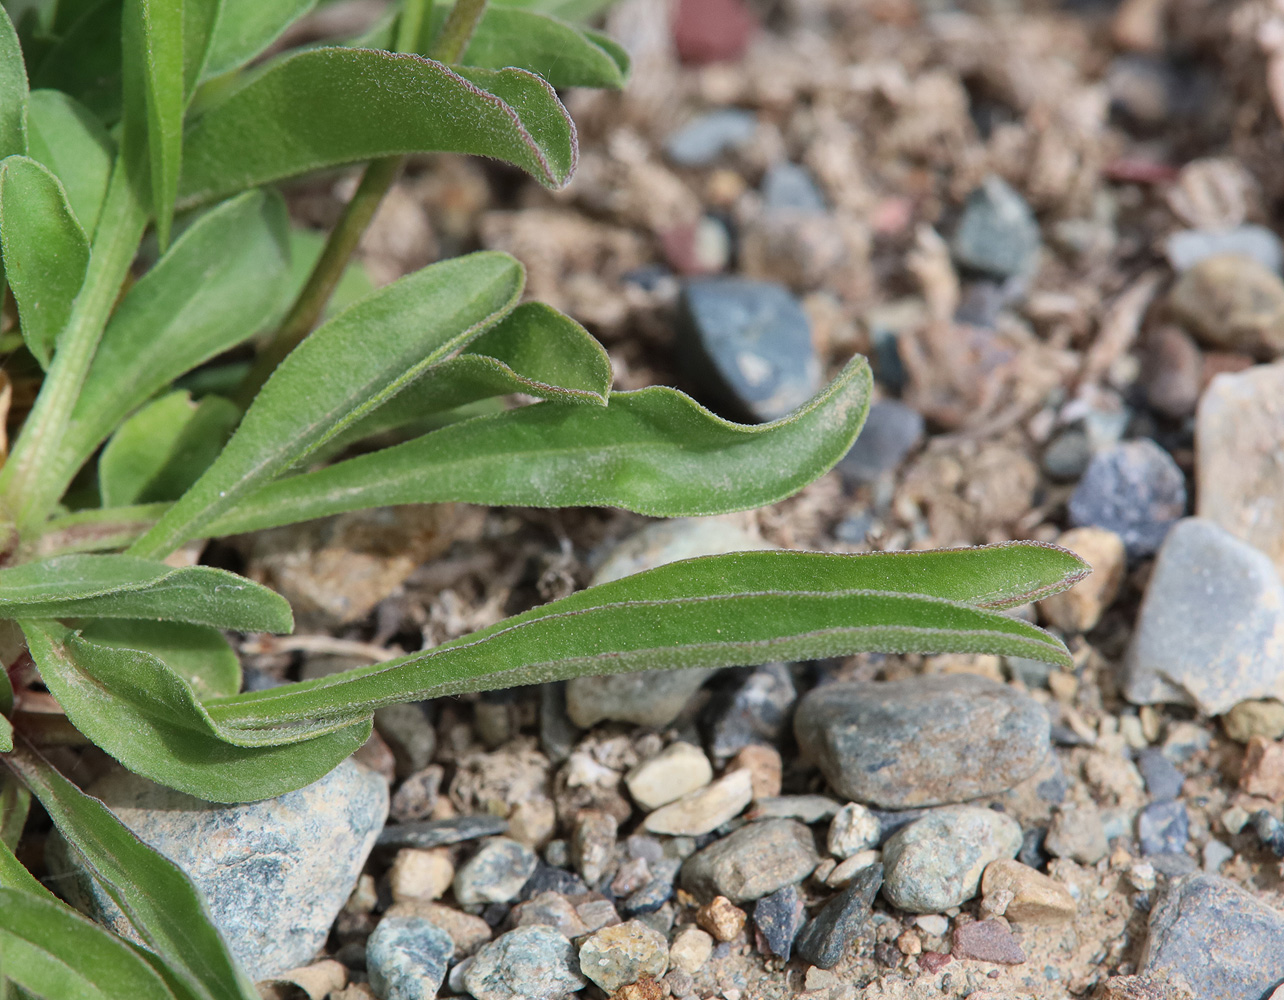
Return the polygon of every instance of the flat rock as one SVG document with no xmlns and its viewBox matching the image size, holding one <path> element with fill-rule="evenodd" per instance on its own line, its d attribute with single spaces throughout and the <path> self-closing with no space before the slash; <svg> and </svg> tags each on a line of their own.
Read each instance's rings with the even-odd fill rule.
<svg viewBox="0 0 1284 1000">
<path fill-rule="evenodd" d="M 375 928 L 366 944 L 366 965 L 371 986 L 382 1000 L 433 1000 L 441 986 L 456 946 L 447 932 L 429 920 L 415 916 L 385 916 Z"/>
<path fill-rule="evenodd" d="M 810 399 L 821 387 L 821 367 L 813 347 L 809 320 L 798 301 L 781 285 L 739 278 L 703 278 L 690 280 L 684 288 L 679 307 L 678 352 L 684 370 L 715 405 L 725 409 L 725 416 L 762 422 L 782 417 Z"/>
<path fill-rule="evenodd" d="M 1005 924 L 997 920 L 988 919 L 954 926 L 952 937 L 952 955 L 957 959 L 971 959 L 999 964 L 1012 965 L 1024 964 L 1026 957 L 1020 945 Z"/>
<path fill-rule="evenodd" d="M 668 968 L 668 942 L 665 936 L 640 921 L 631 921 L 602 929 L 588 938 L 580 947 L 579 964 L 581 972 L 604 990 L 611 992 L 645 977 L 659 979 Z"/>
<path fill-rule="evenodd" d="M 1035 772 L 1049 752 L 1049 721 L 1043 709 L 1029 695 L 974 674 L 924 676 L 900 682 L 838 682 L 815 689 L 800 702 L 794 728 L 802 752 L 819 766 L 830 786 L 847 799 L 893 809 L 958 802 L 1006 791 Z"/>
<path fill-rule="evenodd" d="M 1041 241 L 1039 224 L 1029 206 L 1017 191 L 999 177 L 991 175 L 968 197 L 951 245 L 955 260 L 967 268 L 1000 278 L 1009 278 L 1028 273 L 1034 269 Z"/>
<path fill-rule="evenodd" d="M 1201 1000 L 1256 1000 L 1269 994 L 1284 975 L 1284 914 L 1270 908 L 1232 882 L 1214 875 L 1197 873 L 1175 880 L 1151 913 L 1148 936 L 1139 972 L 1166 974 L 1179 982 L 1184 981 Z"/>
<path fill-rule="evenodd" d="M 1229 229 L 1208 230 L 1204 229 L 1181 230 L 1170 235 L 1165 242 L 1165 253 L 1173 269 L 1178 272 L 1184 272 L 1209 258 L 1228 254 L 1249 258 L 1268 270 L 1279 273 L 1284 262 L 1284 249 L 1278 236 L 1266 227 L 1258 225 L 1242 225 Z"/>
<path fill-rule="evenodd" d="M 1062 883 L 1015 860 L 999 859 L 989 864 L 983 873 L 981 887 L 985 906 L 997 893 L 1006 892 L 1010 897 L 998 915 L 1018 924 L 1048 925 L 1074 920 L 1077 908 L 1074 898 Z"/>
<path fill-rule="evenodd" d="M 1156 560 L 1124 663 L 1124 693 L 1135 704 L 1173 703 L 1192 704 L 1208 715 L 1217 715 L 1248 699 L 1284 696 L 1284 588 L 1270 559 L 1212 522 L 1201 518 L 1188 518 L 1176 524 Z"/>
<path fill-rule="evenodd" d="M 842 807 L 842 803 L 830 797 L 821 795 L 781 795 L 758 799 L 747 814 L 751 820 L 780 819 L 793 819 L 809 825 L 832 819 Z"/>
<path fill-rule="evenodd" d="M 711 832 L 741 813 L 753 798 L 752 776 L 746 769 L 730 772 L 716 781 L 654 811 L 644 820 L 644 827 L 648 832 L 673 836 L 697 836 Z"/>
<path fill-rule="evenodd" d="M 381 777 L 347 760 L 314 784 L 272 799 L 240 805 L 214 805 L 153 783 L 124 770 L 112 770 L 89 786 L 89 793 L 105 802 L 127 827 L 183 870 L 205 899 L 211 918 L 253 980 L 267 979 L 307 963 L 324 944 L 331 925 L 348 898 L 389 812 L 388 786 Z M 127 922 L 115 905 L 67 856 L 65 845 L 53 843 L 47 861 L 54 875 L 72 876 L 71 891 L 79 890 L 81 907 L 119 933 L 126 933 Z"/>
<path fill-rule="evenodd" d="M 823 969 L 832 969 L 841 961 L 863 930 L 870 917 L 873 900 L 883 882 L 884 872 L 882 864 L 874 864 L 862 870 L 846 888 L 826 904 L 816 916 L 809 922 L 796 942 L 796 952 L 806 961 Z"/>
<path fill-rule="evenodd" d="M 904 828 L 890 838 L 883 847 L 883 861 L 886 872 L 883 893 L 890 903 L 907 912 L 919 914 L 940 913 L 975 896 L 985 867 L 997 859 L 1014 857 L 1022 846 L 1022 829 L 1010 816 L 990 810 L 971 807 L 954 807 L 936 811 Z"/>
<path fill-rule="evenodd" d="M 1267 555 L 1284 574 L 1284 488 L 1284 465 L 1278 458 L 1284 451 L 1284 362 L 1215 376 L 1202 396 L 1196 414 L 1196 515 L 1214 522 Z"/>
<path fill-rule="evenodd" d="M 679 741 L 672 744 L 655 756 L 635 766 L 625 777 L 625 784 L 636 803 L 645 810 L 654 810 L 709 784 L 712 779 L 712 766 L 702 750 L 690 743 Z"/>
<path fill-rule="evenodd" d="M 720 894 L 737 903 L 754 900 L 770 894 L 788 885 L 800 882 L 814 870 L 819 861 L 811 833 L 805 826 L 792 820 L 775 819 L 751 823 L 714 842 L 686 860 L 681 871 L 680 882 L 682 887 L 705 902 Z"/>
<path fill-rule="evenodd" d="M 453 885 L 456 900 L 463 905 L 506 903 L 516 898 L 537 867 L 537 857 L 531 848 L 505 837 L 495 837 L 484 842 L 478 852 L 458 869 Z"/>
<path fill-rule="evenodd" d="M 558 1000 L 585 987 L 587 982 L 579 971 L 575 948 L 567 938 L 550 926 L 532 925 L 515 928 L 480 948 L 463 976 L 463 985 L 476 1000 Z"/>
<path fill-rule="evenodd" d="M 1112 531 L 1122 539 L 1129 558 L 1136 559 L 1151 555 L 1159 548 L 1171 527 L 1185 512 L 1187 498 L 1183 474 L 1170 455 L 1154 442 L 1144 438 L 1118 444 L 1098 453 L 1093 457 L 1069 501 L 1068 512 L 1071 523 L 1078 527 L 1092 526 Z"/>
<path fill-rule="evenodd" d="M 428 849 L 506 833 L 509 825 L 500 817 L 484 814 L 476 814 L 437 820 L 419 821 L 386 826 L 379 834 L 376 844 L 381 849 L 397 849 L 409 847 Z"/>
</svg>

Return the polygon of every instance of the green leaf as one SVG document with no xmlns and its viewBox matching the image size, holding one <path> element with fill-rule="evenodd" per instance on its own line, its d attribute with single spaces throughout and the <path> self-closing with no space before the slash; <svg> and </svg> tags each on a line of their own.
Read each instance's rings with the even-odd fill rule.
<svg viewBox="0 0 1284 1000">
<path fill-rule="evenodd" d="M 4 976 L 39 995 L 87 1000 L 173 1000 L 174 995 L 148 963 L 119 938 L 56 901 L 10 888 L 0 888 L 0 963 Z"/>
<path fill-rule="evenodd" d="M 241 417 L 239 409 L 227 399 L 209 395 L 197 405 L 187 392 L 179 391 L 157 399 L 131 416 L 108 442 L 99 460 L 99 483 L 104 506 L 123 506 L 176 499 L 197 480 L 215 459 Z"/>
<path fill-rule="evenodd" d="M 242 802 L 274 797 L 317 780 L 362 746 L 372 730 L 368 714 L 318 735 L 303 727 L 294 738 L 280 730 L 265 737 L 217 727 L 191 689 L 168 665 L 152 653 L 97 644 L 53 622 L 22 622 L 23 628 L 44 681 L 66 712 L 70 721 L 98 746 L 133 771 L 165 785 L 211 801 Z M 239 739 L 241 746 L 228 742 L 228 736 Z"/>
<path fill-rule="evenodd" d="M 178 867 L 142 842 L 99 801 L 82 792 L 27 746 L 4 760 L 15 771 L 38 798 L 64 838 L 75 849 L 86 868 L 130 920 L 145 946 L 163 959 L 192 997 L 204 1000 L 260 1000 L 256 990 L 236 964 L 211 921 L 201 896 Z"/>
<path fill-rule="evenodd" d="M 575 166 L 576 153 L 575 127 L 550 86 L 536 75 L 518 70 L 453 69 L 421 57 L 368 49 L 324 48 L 290 54 L 254 77 L 220 103 L 209 108 L 187 129 L 180 197 L 185 204 L 207 201 L 233 192 L 319 169 L 401 153 L 447 151 L 489 156 L 515 164 L 553 188 L 566 184 Z"/>
<path fill-rule="evenodd" d="M 17 838 L 12 844 L 7 837 L 0 844 L 0 888 L 19 891 L 25 894 L 55 900 L 53 894 L 26 869 L 13 853 Z M 26 805 L 30 800 L 30 794 L 14 774 L 6 774 L 0 781 L 0 785 L 5 789 L 7 799 L 9 788 L 21 789 L 24 795 L 24 818 Z M 0 960 L 0 974 L 3 970 L 3 962 Z"/>
<path fill-rule="evenodd" d="M 209 78 L 235 70 L 263 52 L 295 21 L 307 14 L 314 8 L 316 0 L 222 0 L 222 6 L 212 37 L 203 76 Z"/>
<path fill-rule="evenodd" d="M 48 558 L 59 555 L 83 552 L 96 552 L 123 549 L 143 534 L 168 510 L 169 504 L 162 503 L 116 508 L 90 508 L 51 519 L 43 524 L 43 533 L 22 553 L 29 558 Z"/>
<path fill-rule="evenodd" d="M 231 645 L 218 629 L 176 622 L 160 621 L 99 619 L 90 623 L 79 632 L 83 638 L 99 646 L 144 651 L 159 658 L 190 686 L 198 700 L 234 695 L 240 691 L 242 676 L 240 661 Z"/>
<path fill-rule="evenodd" d="M 455 424 L 409 442 L 269 484 L 246 498 L 207 529 L 215 534 L 229 534 L 373 506 L 451 500 L 497 505 L 560 506 L 615 506 L 655 516 L 711 514 L 754 508 L 786 498 L 827 470 L 849 449 L 867 414 L 871 379 L 866 362 L 858 357 L 822 392 L 790 415 L 765 425 L 737 425 L 721 419 L 678 391 L 661 387 L 611 394 L 605 408 L 545 402 Z"/>
<path fill-rule="evenodd" d="M 27 133 L 28 80 L 19 39 L 7 12 L 0 8 L 0 156 L 27 153 Z"/>
<path fill-rule="evenodd" d="M 179 568 L 131 556 L 72 554 L 0 570 L 0 618 L 132 618 L 176 621 L 246 631 L 290 632 L 293 618 L 287 602 L 272 590 L 224 570 L 198 566 Z"/>
<path fill-rule="evenodd" d="M 122 0 L 101 0 L 85 11 L 46 54 L 31 77 L 33 86 L 63 91 L 82 103 L 105 124 L 112 124 L 120 118 L 122 85 L 121 50 L 117 44 L 104 44 L 104 40 L 121 38 Z"/>
<path fill-rule="evenodd" d="M 182 233 L 163 257 L 123 298 L 104 334 L 77 403 L 70 427 L 53 458 L 66 482 L 131 411 L 188 370 L 250 337 L 276 309 L 288 263 L 288 231 L 284 205 L 277 194 L 253 191 L 214 207 Z"/>
<path fill-rule="evenodd" d="M 18 306 L 23 337 L 30 351 L 45 368 L 53 355 L 56 339 L 69 318 L 73 302 L 83 284 L 89 261 L 89 241 L 69 204 L 65 192 L 57 177 L 36 160 L 23 156 L 9 156 L 0 162 L 0 243 L 3 247 L 5 271 Z"/>
<path fill-rule="evenodd" d="M 62 183 L 71 207 L 85 232 L 92 235 L 104 200 L 115 149 L 114 143 L 103 126 L 91 112 L 69 95 L 55 90 L 36 90 L 31 93 L 28 111 L 28 135 L 29 155 L 53 172 Z"/>
<path fill-rule="evenodd" d="M 125 0 L 122 22 L 123 60 L 125 71 L 125 147 L 129 149 L 145 144 L 152 199 L 160 245 L 164 249 L 168 244 L 182 156 L 182 130 L 185 101 L 184 61 L 184 0 Z"/>
<path fill-rule="evenodd" d="M 386 704 L 574 677 L 636 670 L 726 666 L 829 657 L 865 651 L 986 653 L 1016 655 L 1069 665 L 1069 657 L 1061 641 L 1033 625 L 959 599 L 1002 605 L 1069 586 L 1088 571 L 1086 565 L 1069 551 L 1017 542 L 1005 547 L 921 553 L 828 554 L 791 552 L 753 552 L 686 560 L 594 587 L 427 651 L 303 683 L 211 701 L 205 707 L 223 732 L 238 730 L 265 738 L 275 728 L 285 740 L 344 726 Z"/>
<path fill-rule="evenodd" d="M 0 776 L 0 844 L 10 851 L 15 850 L 23 832 L 29 811 L 30 793 L 14 776 Z M 4 878 L 0 874 L 0 884 L 9 884 Z"/>
<path fill-rule="evenodd" d="M 6 716 L 0 715 L 0 752 L 10 752 L 13 748 L 13 732 L 12 725 Z"/>
<path fill-rule="evenodd" d="M 578 22 L 586 20 L 609 6 L 615 0 L 493 0 L 496 6 L 524 9 L 558 17 L 569 21 Z"/>
<path fill-rule="evenodd" d="M 478 253 L 432 265 L 390 284 L 318 328 L 290 354 L 267 381 L 217 461 L 148 534 L 129 550 L 137 555 L 163 554 L 202 532 L 207 523 L 410 384 L 430 366 L 461 347 L 512 309 L 524 281 L 521 265 L 511 257 L 495 253 Z"/>
</svg>

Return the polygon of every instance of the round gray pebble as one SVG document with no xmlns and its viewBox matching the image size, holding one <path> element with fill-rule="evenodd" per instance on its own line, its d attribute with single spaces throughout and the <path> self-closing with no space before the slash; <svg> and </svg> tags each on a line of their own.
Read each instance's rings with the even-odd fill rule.
<svg viewBox="0 0 1284 1000">
<path fill-rule="evenodd" d="M 454 943 L 447 932 L 425 918 L 412 916 L 382 918 L 368 940 L 366 950 L 366 961 L 370 984 L 380 1000 L 429 1000 L 436 996 L 446 975 L 447 967 L 454 951 Z"/>
<path fill-rule="evenodd" d="M 1018 823 L 1008 815 L 974 806 L 938 810 L 904 828 L 888 840 L 883 849 L 885 872 L 884 896 L 897 908 L 916 914 L 938 913 L 961 904 L 975 895 L 985 867 L 994 860 L 1015 857 L 1022 845 L 1022 832 Z"/>
</svg>

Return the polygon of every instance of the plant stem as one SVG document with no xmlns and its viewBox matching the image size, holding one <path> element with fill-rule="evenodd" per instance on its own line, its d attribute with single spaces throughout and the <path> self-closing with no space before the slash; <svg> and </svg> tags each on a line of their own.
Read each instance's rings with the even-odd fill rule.
<svg viewBox="0 0 1284 1000">
<path fill-rule="evenodd" d="M 238 390 L 236 403 L 246 409 L 277 366 L 316 326 L 363 234 L 404 163 L 404 156 L 395 155 L 374 160 L 367 165 L 355 194 L 345 207 L 306 283 L 270 343 L 262 349 Z M 449 64 L 461 58 L 486 8 L 487 0 L 457 0 L 429 53 L 431 58 Z M 416 44 L 428 0 L 407 0 L 401 16 L 404 20 L 397 33 L 397 50 L 405 52 Z"/>
<path fill-rule="evenodd" d="M 135 192 L 124 157 L 117 157 L 92 245 L 88 270 L 66 326 L 59 336 L 55 354 L 35 403 L 0 474 L 0 499 L 23 537 L 41 524 L 66 485 L 49 457 L 63 437 L 116 298 L 133 261 L 148 219 L 147 203 Z"/>
</svg>

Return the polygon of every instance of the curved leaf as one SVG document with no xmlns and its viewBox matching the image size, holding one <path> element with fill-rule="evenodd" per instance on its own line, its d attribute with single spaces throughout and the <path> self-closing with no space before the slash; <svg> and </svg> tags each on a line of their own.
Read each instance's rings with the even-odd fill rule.
<svg viewBox="0 0 1284 1000">
<path fill-rule="evenodd" d="M 292 627 L 292 616 L 287 601 L 269 589 L 225 570 L 199 566 L 180 568 L 130 556 L 72 554 L 0 570 L 0 618 L 131 618 L 175 621 L 248 631 L 289 632 Z"/>
<path fill-rule="evenodd" d="M 453 69 L 421 57 L 369 49 L 321 48 L 289 55 L 254 77 L 220 103 L 206 110 L 186 131 L 180 197 L 185 203 L 203 202 L 244 189 L 318 169 L 402 153 L 448 151 L 489 156 L 515 164 L 553 188 L 567 183 L 576 163 L 575 127 L 550 86 L 543 79 L 522 70 Z"/>
<path fill-rule="evenodd" d="M 121 45 L 104 43 L 104 39 L 120 39 L 122 23 L 122 0 L 100 0 L 87 9 L 67 30 L 44 56 L 31 77 L 33 86 L 63 91 L 81 102 L 105 124 L 111 125 L 120 118 L 122 95 Z"/>
<path fill-rule="evenodd" d="M 288 262 L 288 231 L 284 204 L 276 194 L 254 191 L 216 206 L 185 230 L 159 262 L 124 296 L 104 333 L 74 411 L 70 429 L 51 458 L 67 482 L 114 428 L 134 409 L 191 368 L 247 339 L 276 308 Z"/>
<path fill-rule="evenodd" d="M 198 700 L 235 695 L 241 689 L 242 675 L 239 657 L 220 630 L 206 626 L 164 621 L 98 619 L 79 630 L 82 637 L 98 646 L 142 651 L 156 656 L 188 684 Z"/>
<path fill-rule="evenodd" d="M 182 154 L 182 126 L 185 101 L 184 70 L 184 0 L 124 0 L 121 32 L 124 73 L 124 129 L 122 144 L 127 151 L 136 150 L 140 158 L 145 150 L 158 238 L 163 250 L 168 244 Z"/>
<path fill-rule="evenodd" d="M 54 622 L 23 621 L 22 626 L 41 676 L 72 722 L 88 738 L 133 771 L 166 785 L 210 801 L 229 802 L 253 801 L 278 795 L 316 781 L 361 747 L 371 732 L 370 714 L 317 736 L 307 732 L 294 740 L 246 738 L 257 745 L 234 745 L 223 738 L 190 688 L 173 670 L 151 653 L 96 644 Z"/>
<path fill-rule="evenodd" d="M 245 495 L 307 455 L 411 383 L 429 367 L 499 320 L 514 304 L 524 281 L 521 265 L 511 257 L 495 253 L 479 253 L 434 264 L 386 286 L 318 328 L 281 363 L 255 399 L 232 438 L 209 470 L 130 551 L 141 556 L 165 553 L 203 530 L 207 522 L 235 505 Z"/>
<path fill-rule="evenodd" d="M 79 1000 L 173 1000 L 173 994 L 149 964 L 119 938 L 54 899 L 0 887 L 0 968 L 5 978 L 41 996 L 75 998 Z"/>
<path fill-rule="evenodd" d="M 0 243 L 3 247 L 5 271 L 18 306 L 23 337 L 31 352 L 45 368 L 52 357 L 56 338 L 69 318 L 73 302 L 83 284 L 90 259 L 89 243 L 57 177 L 36 160 L 23 156 L 9 156 L 0 162 Z"/>
<path fill-rule="evenodd" d="M 87 870 L 125 914 L 148 949 L 161 956 L 193 1000 L 259 1000 L 259 994 L 235 962 L 218 933 L 197 890 L 177 866 L 137 838 L 101 802 L 83 793 L 25 744 L 4 761 L 19 776 L 40 801 L 64 838 L 78 853 Z"/>
<path fill-rule="evenodd" d="M 855 358 L 827 388 L 794 413 L 766 425 L 739 425 L 721 419 L 676 390 L 658 387 L 610 395 L 606 408 L 540 403 L 452 425 L 406 443 L 273 483 L 250 495 L 207 529 L 214 534 L 228 534 L 314 518 L 337 512 L 391 504 L 453 500 L 497 505 L 554 506 L 615 506 L 655 516 L 684 516 L 743 510 L 779 501 L 821 475 L 845 454 L 866 418 L 872 377 L 863 358 Z"/>
<path fill-rule="evenodd" d="M 1068 654 L 1058 638 L 1022 621 L 973 605 L 968 600 L 1002 606 L 1065 588 L 1085 574 L 1088 567 L 1072 553 L 1049 546 L 1015 543 L 1008 546 L 934 552 L 851 555 L 787 552 L 738 553 L 678 562 L 589 589 L 421 653 L 311 681 L 209 702 L 206 709 L 225 738 L 295 739 L 343 726 L 385 704 L 593 674 L 700 666 L 715 667 L 843 655 L 862 651 L 999 653 L 1069 664 Z"/>
<path fill-rule="evenodd" d="M 104 127 L 90 111 L 70 96 L 58 90 L 33 90 L 28 104 L 28 137 L 29 155 L 53 172 L 62 183 L 70 206 L 87 235 L 93 233 L 105 195 L 116 146 Z"/>
<path fill-rule="evenodd" d="M 0 157 L 27 152 L 28 79 L 18 35 L 6 11 L 0 9 Z"/>
<path fill-rule="evenodd" d="M 294 22 L 315 8 L 316 0 L 222 0 L 220 12 L 210 41 L 203 78 L 211 78 L 239 68 L 264 51 Z"/>
</svg>

